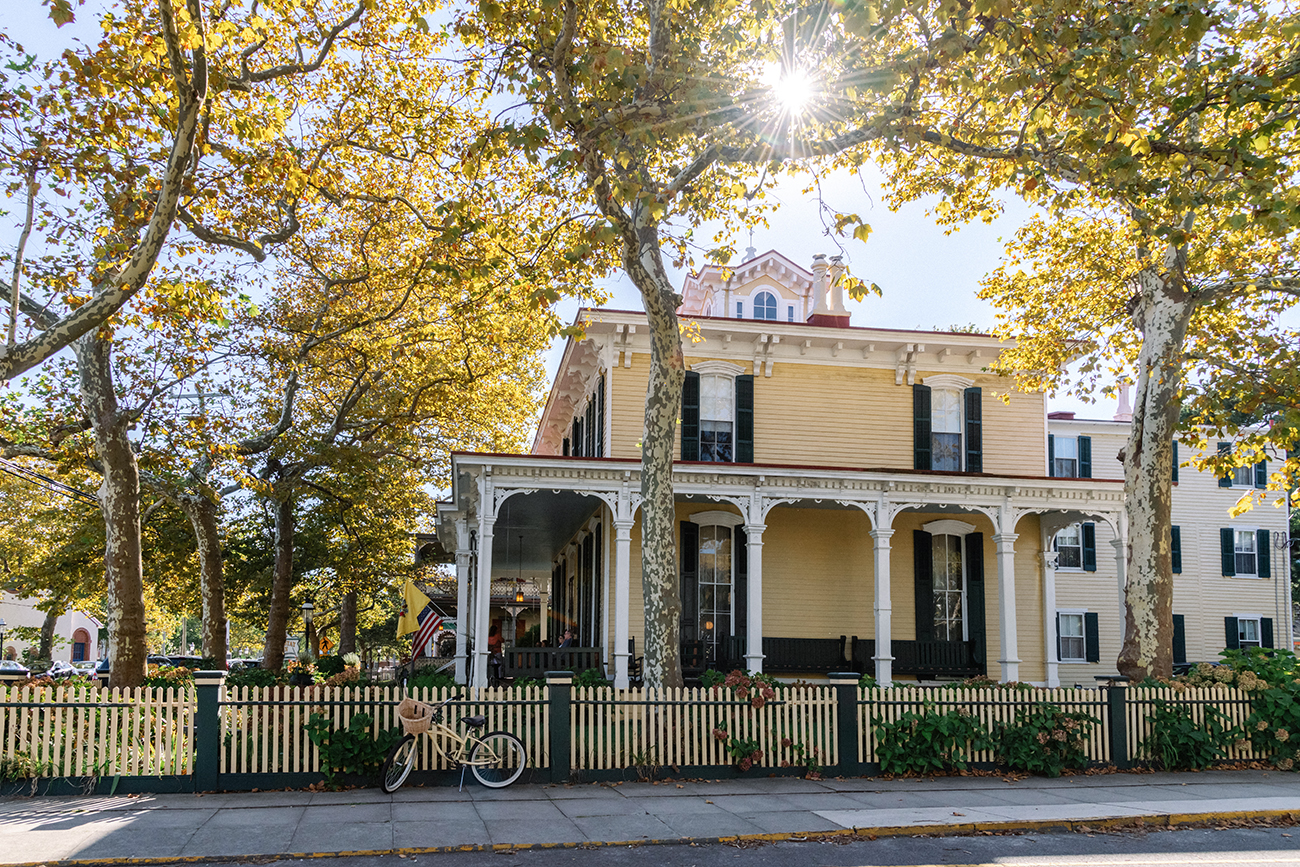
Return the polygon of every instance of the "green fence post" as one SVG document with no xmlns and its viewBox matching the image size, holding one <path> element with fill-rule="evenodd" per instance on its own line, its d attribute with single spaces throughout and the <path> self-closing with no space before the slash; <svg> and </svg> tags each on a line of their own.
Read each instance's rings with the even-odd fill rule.
<svg viewBox="0 0 1300 867">
<path fill-rule="evenodd" d="M 1127 769 L 1131 767 L 1128 755 L 1127 730 L 1127 691 L 1128 679 L 1121 676 L 1110 677 L 1096 676 L 1098 681 L 1105 681 L 1104 688 L 1107 700 L 1108 722 L 1110 730 L 1110 756 L 1112 764 L 1119 769 Z"/>
<path fill-rule="evenodd" d="M 553 783 L 566 782 L 570 775 L 570 749 L 571 723 L 572 684 L 574 673 L 570 671 L 549 671 L 545 673 L 548 691 L 549 729 L 549 754 L 550 778 Z"/>
<path fill-rule="evenodd" d="M 858 690 L 859 674 L 852 672 L 833 672 L 828 675 L 831 685 L 836 689 L 838 771 L 839 775 L 857 775 L 861 773 L 861 764 L 858 758 L 858 745 L 860 741 L 859 722 Z"/>
<path fill-rule="evenodd" d="M 192 774 L 195 792 L 215 791 L 219 784 L 220 754 L 220 703 L 225 671 L 199 671 L 194 674 L 197 699 L 194 723 L 195 729 Z"/>
</svg>

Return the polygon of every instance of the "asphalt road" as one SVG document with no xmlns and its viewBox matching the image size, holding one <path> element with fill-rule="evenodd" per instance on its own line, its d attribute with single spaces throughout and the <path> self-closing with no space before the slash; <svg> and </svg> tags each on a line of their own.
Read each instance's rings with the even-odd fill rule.
<svg viewBox="0 0 1300 867">
<path fill-rule="evenodd" d="M 1300 867 L 1300 827 L 1262 827 L 1233 829 L 1002 835 L 969 837 L 914 837 L 844 842 L 845 837 L 771 844 L 665 845 L 628 847 L 550 848 L 488 852 L 457 852 L 432 855 L 324 858 L 304 860 L 253 860 L 236 863 L 280 867 L 652 867 L 934 867 L 985 867 L 1219 867 L 1255 865 L 1262 867 Z M 211 862 L 212 867 L 231 867 L 228 862 Z"/>
</svg>

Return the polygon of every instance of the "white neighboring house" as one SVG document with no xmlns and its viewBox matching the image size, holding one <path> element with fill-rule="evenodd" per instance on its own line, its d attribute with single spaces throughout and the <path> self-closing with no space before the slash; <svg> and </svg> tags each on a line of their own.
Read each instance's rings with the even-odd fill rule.
<svg viewBox="0 0 1300 867">
<path fill-rule="evenodd" d="M 72 662 L 96 660 L 101 656 L 99 645 L 101 625 L 96 619 L 82 612 L 73 610 L 66 613 L 58 618 L 55 628 L 56 641 L 52 653 L 52 659 Z M 17 639 L 13 635 L 13 628 L 18 627 L 41 627 L 45 618 L 45 613 L 36 607 L 36 600 L 20 597 L 0 591 L 0 617 L 5 623 L 2 629 L 3 641 L 0 653 L 4 658 L 20 658 L 24 649 L 38 643 Z"/>
</svg>

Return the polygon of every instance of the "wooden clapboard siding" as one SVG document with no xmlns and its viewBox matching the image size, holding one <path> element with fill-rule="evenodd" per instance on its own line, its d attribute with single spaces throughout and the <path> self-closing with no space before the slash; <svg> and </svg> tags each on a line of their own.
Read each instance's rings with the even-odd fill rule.
<svg viewBox="0 0 1300 867">
<path fill-rule="evenodd" d="M 777 507 L 769 513 L 763 539 L 763 622 L 765 635 L 808 638 L 854 635 L 864 639 L 874 636 L 873 609 L 873 543 L 869 534 L 870 522 L 860 509 L 817 509 Z"/>
<path fill-rule="evenodd" d="M 755 463 L 845 467 L 911 469 L 913 465 L 912 442 L 912 389 L 895 384 L 894 370 L 777 362 L 770 377 L 759 372 L 754 379 Z M 1044 475 L 1046 456 L 1043 428 L 1044 406 L 1042 395 L 1013 392 L 1005 405 L 997 395 L 1010 389 L 1008 380 L 971 371 L 974 384 L 982 388 L 984 473 L 1020 475 Z M 612 392 L 609 457 L 640 458 L 649 357 L 634 353 L 631 367 L 616 366 L 609 374 Z M 696 353 L 684 359 L 689 366 L 716 356 Z M 742 362 L 748 373 L 748 359 L 727 358 Z"/>
<path fill-rule="evenodd" d="M 1018 536 L 1015 542 L 1015 586 L 1017 629 L 1017 652 L 1021 663 L 1018 678 L 1024 682 L 1046 682 L 1046 670 L 1040 521 L 1038 515 L 1027 515 L 1020 520 L 1015 529 Z M 985 538 L 985 556 L 986 596 L 993 596 L 993 608 L 997 608 L 997 578 L 996 547 L 989 536 Z M 996 676 L 995 667 L 998 657 L 989 656 L 989 671 L 991 676 Z M 997 634 L 997 620 L 990 620 L 988 627 L 990 634 Z"/>
<path fill-rule="evenodd" d="M 606 410 L 609 417 L 610 440 L 607 446 L 606 455 L 613 458 L 630 459 L 640 459 L 641 451 L 637 444 L 643 440 L 645 402 L 649 375 L 649 356 L 645 354 L 632 354 L 632 367 L 615 366 L 608 373 L 611 391 L 611 404 Z M 680 455 L 680 442 L 675 447 L 674 458 Z"/>
<path fill-rule="evenodd" d="M 1099 661 L 1095 663 L 1061 663 L 1058 676 L 1063 686 L 1079 683 L 1090 685 L 1096 675 L 1116 673 L 1123 628 L 1123 603 L 1118 582 L 1113 530 L 1105 521 L 1094 521 L 1098 571 L 1089 573 L 1080 569 L 1057 569 L 1056 574 L 1056 596 L 1057 610 L 1082 610 L 1098 614 Z M 1093 458 L 1095 468 L 1098 460 L 1098 451 L 1094 443 Z"/>
</svg>

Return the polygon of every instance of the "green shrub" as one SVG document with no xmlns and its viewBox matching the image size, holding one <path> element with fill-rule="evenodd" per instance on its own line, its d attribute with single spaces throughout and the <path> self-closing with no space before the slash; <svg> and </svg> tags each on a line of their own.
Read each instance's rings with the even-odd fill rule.
<svg viewBox="0 0 1300 867">
<path fill-rule="evenodd" d="M 597 668 L 592 668 L 576 673 L 573 679 L 573 686 L 578 687 L 606 687 L 610 685 L 610 681 L 605 678 L 603 671 Z"/>
<path fill-rule="evenodd" d="M 407 680 L 407 688 L 422 688 L 433 689 L 450 688 L 456 686 L 454 675 L 449 672 L 442 672 L 427 669 L 418 671 Z"/>
<path fill-rule="evenodd" d="M 988 732 L 979 720 L 962 710 L 950 713 L 935 713 L 932 703 L 926 702 L 922 712 L 906 711 L 894 722 L 880 717 L 872 719 L 877 746 L 877 754 L 882 772 L 900 774 L 910 772 L 924 773 L 967 769 L 969 753 L 993 746 Z"/>
<path fill-rule="evenodd" d="M 1158 699 L 1153 702 L 1153 712 L 1145 718 L 1152 723 L 1152 733 L 1140 746 L 1140 754 L 1166 770 L 1203 769 L 1224 758 L 1227 750 L 1239 736 L 1239 732 L 1227 724 L 1229 717 L 1211 706 L 1204 707 L 1204 724 L 1196 722 L 1190 707 Z"/>
<path fill-rule="evenodd" d="M 316 664 L 316 671 L 323 676 L 328 677 L 342 673 L 347 666 L 341 655 L 324 655 L 319 658 Z"/>
<path fill-rule="evenodd" d="M 232 672 L 225 679 L 226 686 L 231 688 L 244 687 L 270 687 L 284 684 L 286 680 L 284 672 L 257 668 L 250 668 Z"/>
<path fill-rule="evenodd" d="M 1083 768 L 1089 762 L 1084 747 L 1093 727 L 1101 721 L 1083 712 L 1065 712 L 1055 705 L 1041 702 L 1031 708 L 1018 710 L 1014 722 L 999 726 L 995 735 L 1001 760 L 1013 769 L 1050 777 L 1058 777 L 1065 768 Z"/>
<path fill-rule="evenodd" d="M 334 729 L 328 717 L 314 712 L 305 727 L 310 740 L 320 749 L 322 770 L 327 785 L 335 786 L 335 774 L 342 773 L 368 775 L 377 773 L 387 753 L 402 736 L 400 727 L 379 732 L 378 737 L 371 737 L 369 730 L 374 721 L 371 715 L 360 712 L 351 718 L 346 729 Z"/>
<path fill-rule="evenodd" d="M 701 678 L 702 687 L 709 688 L 721 685 L 726 680 L 726 675 L 719 671 L 712 669 L 708 669 L 702 673 Z"/>
<path fill-rule="evenodd" d="M 168 687 L 183 688 L 194 685 L 193 670 L 185 667 L 162 666 L 158 667 L 150 666 L 149 671 L 141 684 L 146 687 L 164 688 Z"/>
<path fill-rule="evenodd" d="M 878 682 L 874 676 L 870 674 L 863 674 L 858 681 L 858 686 L 863 689 L 873 689 L 879 686 Z"/>
</svg>

